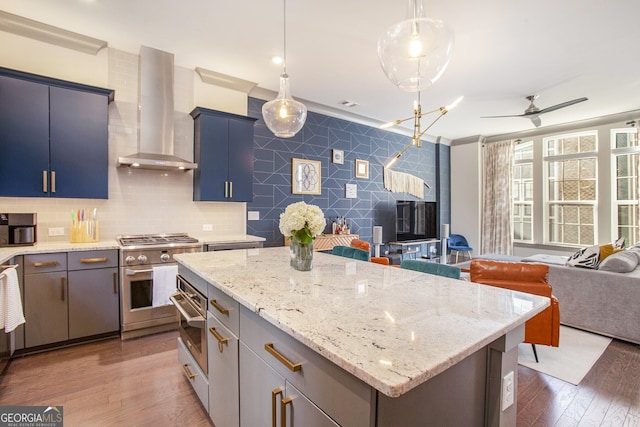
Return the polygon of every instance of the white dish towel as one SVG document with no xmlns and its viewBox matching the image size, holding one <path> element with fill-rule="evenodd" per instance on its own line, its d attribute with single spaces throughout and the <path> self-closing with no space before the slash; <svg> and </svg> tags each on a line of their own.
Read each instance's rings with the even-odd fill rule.
<svg viewBox="0 0 640 427">
<path fill-rule="evenodd" d="M 0 279 L 0 329 L 4 329 L 6 333 L 12 332 L 17 327 L 25 322 L 22 305 L 18 278 L 17 273 L 15 268 L 8 268 L 2 271 L 4 277 Z"/>
<path fill-rule="evenodd" d="M 153 266 L 153 292 L 152 307 L 159 307 L 171 304 L 169 297 L 176 291 L 176 277 L 178 273 L 178 265 L 165 265 L 161 266 Z"/>
</svg>

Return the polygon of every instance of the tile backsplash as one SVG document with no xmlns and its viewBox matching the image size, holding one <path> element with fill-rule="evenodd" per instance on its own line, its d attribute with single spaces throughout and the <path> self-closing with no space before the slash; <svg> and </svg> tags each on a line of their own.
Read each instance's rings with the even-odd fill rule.
<svg viewBox="0 0 640 427">
<path fill-rule="evenodd" d="M 109 107 L 109 196 L 108 200 L 96 199 L 15 198 L 0 197 L 0 212 L 36 212 L 38 216 L 38 241 L 69 241 L 71 210 L 97 208 L 100 225 L 100 240 L 105 240 L 123 234 L 186 232 L 200 239 L 246 233 L 246 204 L 226 202 L 196 202 L 192 201 L 193 181 L 193 172 L 174 172 L 117 168 L 117 157 L 136 153 L 138 143 L 138 55 L 110 48 L 108 62 L 108 87 L 115 90 L 115 100 Z M 189 114 L 194 105 L 194 85 L 195 71 L 176 66 L 175 81 L 174 147 L 176 155 L 189 160 L 193 160 L 193 122 Z M 63 236 L 49 236 L 48 229 L 63 227 L 65 232 Z M 212 224 L 213 231 L 203 231 L 203 224 Z"/>
</svg>

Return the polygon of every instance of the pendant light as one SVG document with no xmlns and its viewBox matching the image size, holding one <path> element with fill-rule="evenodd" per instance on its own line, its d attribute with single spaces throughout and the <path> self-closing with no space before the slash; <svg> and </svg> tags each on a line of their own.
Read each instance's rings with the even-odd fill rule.
<svg viewBox="0 0 640 427">
<path fill-rule="evenodd" d="M 286 0 L 283 0 L 284 32 L 283 72 L 280 76 L 279 89 L 277 97 L 273 100 L 266 103 L 262 106 L 262 114 L 266 125 L 277 137 L 284 138 L 289 138 L 294 136 L 303 126 L 305 122 L 307 114 L 307 109 L 304 104 L 295 100 L 291 97 L 289 83 L 289 77 L 286 71 Z"/>
<path fill-rule="evenodd" d="M 453 32 L 446 23 L 440 20 L 425 18 L 422 0 L 409 0 L 408 18 L 388 28 L 380 37 L 378 43 L 378 55 L 380 63 L 387 77 L 394 85 L 407 92 L 418 92 L 431 86 L 442 74 L 446 68 L 452 56 L 454 44 Z"/>
</svg>

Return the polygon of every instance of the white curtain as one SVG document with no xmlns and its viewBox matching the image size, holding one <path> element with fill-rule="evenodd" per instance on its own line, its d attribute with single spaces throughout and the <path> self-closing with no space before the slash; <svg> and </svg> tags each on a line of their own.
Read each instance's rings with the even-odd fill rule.
<svg viewBox="0 0 640 427">
<path fill-rule="evenodd" d="M 513 141 L 505 141 L 485 144 L 483 153 L 484 157 L 483 209 L 482 220 L 482 254 L 502 254 L 511 255 L 513 251 L 512 212 L 512 198 L 511 193 L 513 170 Z"/>
</svg>

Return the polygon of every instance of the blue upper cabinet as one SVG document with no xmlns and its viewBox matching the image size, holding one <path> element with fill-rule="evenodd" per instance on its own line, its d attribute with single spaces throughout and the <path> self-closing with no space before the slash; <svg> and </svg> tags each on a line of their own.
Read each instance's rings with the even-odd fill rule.
<svg viewBox="0 0 640 427">
<path fill-rule="evenodd" d="M 0 196 L 21 197 L 108 198 L 108 104 L 113 98 L 113 91 L 67 82 L 0 68 L 0 185 Z"/>
<path fill-rule="evenodd" d="M 194 191 L 193 200 L 198 201 L 228 201 L 249 202 L 253 200 L 253 144 L 254 124 L 257 119 L 198 107 L 190 113 L 194 120 L 194 161 L 198 164 L 198 168 L 194 172 Z"/>
</svg>

